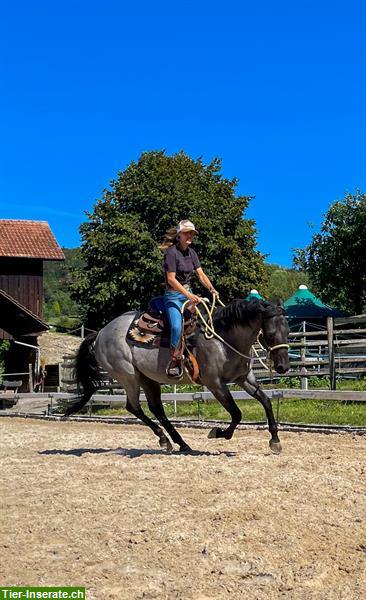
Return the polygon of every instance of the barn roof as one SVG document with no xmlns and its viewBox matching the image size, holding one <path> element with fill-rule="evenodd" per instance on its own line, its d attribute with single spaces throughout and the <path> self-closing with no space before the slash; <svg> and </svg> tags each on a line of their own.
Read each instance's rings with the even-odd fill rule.
<svg viewBox="0 0 366 600">
<path fill-rule="evenodd" d="M 7 220 L 0 220 L 0 257 L 11 257 L 36 258 L 46 260 L 64 260 L 65 257 L 52 232 L 48 223 L 44 221 L 22 220 Z"/>
<path fill-rule="evenodd" d="M 0 289 L 0 327 L 12 336 L 17 337 L 27 335 L 38 335 L 39 333 L 48 329 L 48 325 L 32 312 L 11 296 L 4 291 Z"/>
</svg>

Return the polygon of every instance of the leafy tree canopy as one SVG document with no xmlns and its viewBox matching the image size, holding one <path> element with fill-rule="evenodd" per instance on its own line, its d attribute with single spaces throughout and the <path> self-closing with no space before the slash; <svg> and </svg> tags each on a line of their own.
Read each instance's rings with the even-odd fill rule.
<svg viewBox="0 0 366 600">
<path fill-rule="evenodd" d="M 47 321 L 57 325 L 60 320 L 60 315 L 70 326 L 79 320 L 79 307 L 75 301 L 71 299 L 70 292 L 70 286 L 72 279 L 72 269 L 82 269 L 82 261 L 80 249 L 78 248 L 71 249 L 63 248 L 65 256 L 65 261 L 61 262 L 49 261 L 44 263 L 44 316 Z"/>
<path fill-rule="evenodd" d="M 230 180 L 221 176 L 221 161 L 216 159 L 206 166 L 201 159 L 194 160 L 182 152 L 168 157 L 164 151 L 144 152 L 137 162 L 133 162 L 111 182 L 111 186 L 96 203 L 92 213 L 87 213 L 88 221 L 81 225 L 82 243 L 82 256 L 86 267 L 75 271 L 74 298 L 83 306 L 89 327 L 98 327 L 124 311 L 146 305 L 151 296 L 163 293 L 162 253 L 158 246 L 168 228 L 187 218 L 194 222 L 199 232 L 194 244 L 200 256 L 203 267 L 225 300 L 247 294 L 252 286 L 266 285 L 266 272 L 264 266 L 264 257 L 256 248 L 256 233 L 254 221 L 242 218 L 250 201 L 249 197 L 235 195 L 236 179 Z"/>
<path fill-rule="evenodd" d="M 309 279 L 307 273 L 294 269 L 284 268 L 278 265 L 272 264 L 266 264 L 266 268 L 268 275 L 268 286 L 266 292 L 266 298 L 272 299 L 277 298 L 284 300 L 288 299 L 298 288 L 302 284 L 308 285 Z"/>
<path fill-rule="evenodd" d="M 347 194 L 345 198 L 332 204 L 325 216 L 320 232 L 314 235 L 310 244 L 306 248 L 297 250 L 294 260 L 295 265 L 305 269 L 308 274 L 312 288 L 324 302 L 355 314 L 360 314 L 366 312 L 366 253 L 365 249 L 366 231 L 366 196 L 358 190 L 355 195 Z"/>
</svg>

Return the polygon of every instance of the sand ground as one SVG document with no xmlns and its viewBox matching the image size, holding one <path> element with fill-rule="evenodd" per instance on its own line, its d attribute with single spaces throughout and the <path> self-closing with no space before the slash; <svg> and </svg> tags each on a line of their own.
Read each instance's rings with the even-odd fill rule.
<svg viewBox="0 0 366 600">
<path fill-rule="evenodd" d="M 268 431 L 238 431 L 232 441 L 207 439 L 207 430 L 181 430 L 189 444 L 201 452 L 196 455 L 167 454 L 160 450 L 153 434 L 145 427 L 94 423 L 52 422 L 2 417 L 0 451 L 1 508 L 0 523 L 0 585 L 85 585 L 88 599 L 182 599 L 186 600 L 255 599 L 360 599 L 366 597 L 366 438 L 349 434 L 333 435 L 282 433 L 283 453 L 277 457 L 268 452 Z"/>
</svg>

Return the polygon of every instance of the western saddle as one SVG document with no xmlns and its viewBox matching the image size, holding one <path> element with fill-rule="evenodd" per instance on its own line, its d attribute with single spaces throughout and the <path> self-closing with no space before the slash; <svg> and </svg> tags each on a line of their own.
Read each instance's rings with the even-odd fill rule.
<svg viewBox="0 0 366 600">
<path fill-rule="evenodd" d="M 128 333 L 129 342 L 136 343 L 141 346 L 150 347 L 170 346 L 170 326 L 162 295 L 151 299 L 149 305 L 148 310 L 140 314 L 132 324 Z M 194 310 L 196 306 L 192 303 L 188 303 L 182 314 L 183 321 L 181 345 L 178 352 L 183 356 L 183 362 L 190 378 L 195 382 L 199 382 L 199 369 L 197 361 L 193 353 L 199 331 L 197 327 L 197 321 Z M 183 367 L 177 379 L 183 378 Z"/>
</svg>

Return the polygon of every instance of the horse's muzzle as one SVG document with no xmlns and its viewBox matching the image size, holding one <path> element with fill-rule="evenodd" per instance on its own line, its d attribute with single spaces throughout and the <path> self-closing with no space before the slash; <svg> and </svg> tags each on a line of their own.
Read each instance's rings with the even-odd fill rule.
<svg viewBox="0 0 366 600">
<path fill-rule="evenodd" d="M 282 363 L 280 363 L 275 366 L 275 370 L 276 370 L 278 374 L 282 374 L 286 373 L 289 369 L 289 365 L 286 365 Z"/>
</svg>

